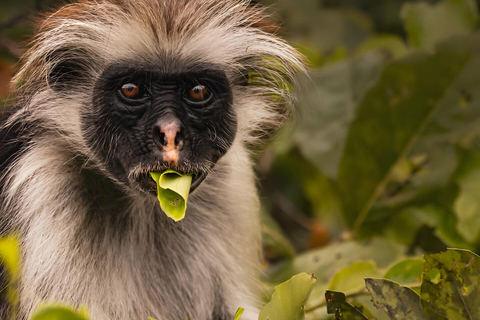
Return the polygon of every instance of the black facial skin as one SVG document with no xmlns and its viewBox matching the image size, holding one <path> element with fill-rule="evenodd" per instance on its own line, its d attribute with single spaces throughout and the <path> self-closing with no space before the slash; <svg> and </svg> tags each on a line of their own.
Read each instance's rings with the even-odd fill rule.
<svg viewBox="0 0 480 320">
<path fill-rule="evenodd" d="M 119 63 L 109 67 L 98 80 L 94 89 L 93 108 L 84 114 L 83 130 L 92 149 L 102 159 L 113 176 L 130 187 L 156 195 L 156 186 L 148 173 L 153 171 L 160 172 L 170 168 L 180 172 L 194 175 L 191 192 L 200 184 L 214 165 L 227 151 L 234 139 L 237 125 L 235 114 L 232 107 L 232 93 L 226 74 L 212 66 L 191 67 L 187 72 L 165 72 L 152 67 L 140 66 L 130 63 Z M 178 161 L 164 161 L 163 137 L 158 124 L 167 119 L 175 119 L 179 124 L 179 131 L 174 141 L 182 143 Z"/>
</svg>

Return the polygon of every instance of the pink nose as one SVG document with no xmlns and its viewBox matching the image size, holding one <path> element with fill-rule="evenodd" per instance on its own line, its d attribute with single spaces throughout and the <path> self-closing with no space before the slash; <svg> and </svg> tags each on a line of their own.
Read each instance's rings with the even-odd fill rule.
<svg viewBox="0 0 480 320">
<path fill-rule="evenodd" d="M 154 138 L 156 143 L 162 151 L 163 157 L 163 161 L 176 163 L 178 162 L 179 154 L 183 146 L 183 137 L 182 133 L 180 120 L 175 116 L 171 114 L 167 114 L 156 122 L 154 130 Z"/>
<path fill-rule="evenodd" d="M 177 122 L 170 122 L 165 124 L 160 127 L 160 135 L 161 143 L 164 147 L 165 148 L 170 149 L 179 147 L 180 141 L 180 134 L 181 132 L 180 127 Z"/>
</svg>

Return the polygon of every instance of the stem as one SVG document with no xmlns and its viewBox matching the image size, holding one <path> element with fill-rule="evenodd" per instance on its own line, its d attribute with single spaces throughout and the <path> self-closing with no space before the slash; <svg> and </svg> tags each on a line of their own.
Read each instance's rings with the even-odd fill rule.
<svg viewBox="0 0 480 320">
<path fill-rule="evenodd" d="M 347 296 L 345 297 L 348 298 L 352 298 L 365 295 L 369 295 L 368 290 L 367 292 L 365 288 L 362 288 L 362 289 Z M 326 300 L 323 300 L 323 301 L 312 307 L 309 307 L 311 308 L 305 310 L 305 313 L 307 313 L 315 311 L 315 310 L 320 308 L 326 306 Z"/>
</svg>

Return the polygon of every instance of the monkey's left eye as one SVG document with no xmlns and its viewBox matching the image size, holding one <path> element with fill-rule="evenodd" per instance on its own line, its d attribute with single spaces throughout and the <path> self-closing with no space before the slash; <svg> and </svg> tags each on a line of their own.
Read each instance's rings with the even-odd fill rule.
<svg viewBox="0 0 480 320">
<path fill-rule="evenodd" d="M 125 83 L 127 84 L 123 84 L 119 90 L 120 95 L 128 100 L 141 100 L 147 97 L 149 97 L 148 96 L 145 89 L 142 85 L 138 85 L 133 83 Z"/>
<path fill-rule="evenodd" d="M 212 95 L 205 85 L 197 85 L 188 89 L 186 93 L 186 97 L 185 97 L 187 101 L 193 104 L 203 104 L 209 101 Z"/>
</svg>

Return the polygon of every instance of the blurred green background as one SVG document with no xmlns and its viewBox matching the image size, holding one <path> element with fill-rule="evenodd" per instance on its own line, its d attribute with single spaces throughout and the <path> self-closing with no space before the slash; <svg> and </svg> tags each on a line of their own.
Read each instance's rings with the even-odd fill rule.
<svg viewBox="0 0 480 320">
<path fill-rule="evenodd" d="M 356 293 L 360 287 L 364 276 L 383 276 L 390 266 L 407 258 L 455 247 L 480 252 L 480 36 L 478 30 L 478 1 L 468 0 L 418 1 L 383 0 L 265 0 L 259 2 L 268 6 L 282 26 L 280 33 L 308 58 L 311 69 L 310 79 L 298 90 L 296 112 L 258 158 L 257 170 L 263 206 L 262 218 L 265 253 L 265 289 L 267 297 L 270 290 L 269 283 L 278 283 L 299 272 L 314 272 L 318 280 L 307 306 L 306 319 L 327 319 L 323 294 L 326 288 Z M 24 50 L 24 43 L 32 33 L 32 15 L 61 3 L 57 0 L 1 2 L 0 7 L 0 97 L 7 98 L 7 83 L 15 69 L 15 63 Z M 367 263 L 366 267 L 342 273 L 343 268 L 358 263 Z M 370 297 L 355 293 L 355 299 L 367 306 Z M 376 314 L 377 319 L 385 319 L 384 315 Z"/>
</svg>

